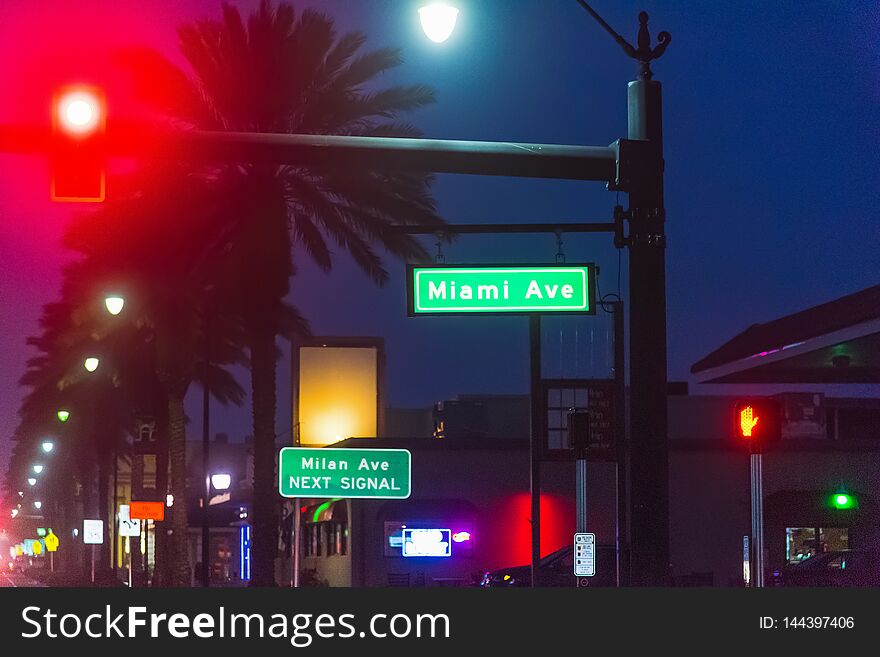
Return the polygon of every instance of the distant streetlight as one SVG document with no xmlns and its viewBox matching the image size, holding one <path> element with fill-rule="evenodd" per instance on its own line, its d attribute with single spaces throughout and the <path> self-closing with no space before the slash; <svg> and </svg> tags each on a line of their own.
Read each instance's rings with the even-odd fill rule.
<svg viewBox="0 0 880 657">
<path fill-rule="evenodd" d="M 118 315 L 122 312 L 125 302 L 123 297 L 116 295 L 109 295 L 104 299 L 105 307 L 109 313 L 114 316 Z"/>
<path fill-rule="evenodd" d="M 173 506 L 174 502 L 174 496 L 170 493 L 166 495 L 166 507 L 168 507 L 169 508 Z"/>
<path fill-rule="evenodd" d="M 60 422 L 65 423 L 69 420 L 70 416 L 70 412 L 66 409 L 59 409 L 56 413 L 57 417 Z"/>
<path fill-rule="evenodd" d="M 32 466 L 33 471 L 35 474 L 39 474 L 43 472 L 44 466 L 41 464 L 36 464 Z"/>
<path fill-rule="evenodd" d="M 14 518 L 18 515 L 19 510 L 17 509 L 12 509 L 11 512 L 11 517 Z"/>
<path fill-rule="evenodd" d="M 231 482 L 231 475 L 224 473 L 211 474 L 211 481 L 212 485 L 216 490 L 223 491 L 229 489 Z"/>
<path fill-rule="evenodd" d="M 31 477 L 27 479 L 27 483 L 31 486 L 35 486 L 36 482 L 37 484 L 37 479 L 32 477 Z"/>
<path fill-rule="evenodd" d="M 19 491 L 17 492 L 19 497 L 23 497 L 24 493 L 23 491 Z"/>
<path fill-rule="evenodd" d="M 426 36 L 432 41 L 436 43 L 441 43 L 446 41 L 451 35 L 455 28 L 456 23 L 459 10 L 443 2 L 435 2 L 419 9 L 419 14 L 422 28 Z"/>
<path fill-rule="evenodd" d="M 100 363 L 99 358 L 95 357 L 87 357 L 84 362 L 84 366 L 87 371 L 91 373 L 96 371 Z"/>
<path fill-rule="evenodd" d="M 39 510 L 42 506 L 42 502 L 38 500 L 33 502 L 34 506 L 34 507 Z"/>
<path fill-rule="evenodd" d="M 48 454 L 52 452 L 54 448 L 54 442 L 50 440 L 46 440 L 41 443 L 41 448 L 43 452 Z"/>
</svg>

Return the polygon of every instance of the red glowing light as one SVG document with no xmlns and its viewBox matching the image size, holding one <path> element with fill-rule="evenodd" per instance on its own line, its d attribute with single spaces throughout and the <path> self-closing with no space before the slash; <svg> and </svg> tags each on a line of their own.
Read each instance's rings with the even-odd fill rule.
<svg viewBox="0 0 880 657">
<path fill-rule="evenodd" d="M 103 122 L 103 112 L 102 103 L 97 93 L 91 90 L 74 88 L 67 90 L 58 96 L 56 103 L 56 113 L 57 125 L 66 132 L 75 135 L 85 135 L 93 132 L 100 127 Z"/>
<path fill-rule="evenodd" d="M 757 425 L 760 418 L 754 415 L 754 408 L 750 405 L 740 409 L 740 426 L 743 437 L 751 438 L 753 429 Z"/>
<path fill-rule="evenodd" d="M 78 85 L 61 88 L 53 97 L 52 122 L 53 130 L 51 172 L 51 200 L 56 201 L 89 202 L 102 202 L 105 197 L 105 177 L 106 161 L 105 144 L 106 112 L 103 92 L 100 88 Z"/>
</svg>

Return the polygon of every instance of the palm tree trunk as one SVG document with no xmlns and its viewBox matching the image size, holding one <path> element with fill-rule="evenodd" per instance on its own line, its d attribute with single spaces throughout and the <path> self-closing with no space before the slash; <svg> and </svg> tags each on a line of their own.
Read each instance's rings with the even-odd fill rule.
<svg viewBox="0 0 880 657">
<path fill-rule="evenodd" d="M 276 515 L 277 499 L 275 468 L 276 359 L 274 332 L 269 331 L 251 331 L 250 338 L 252 390 L 252 405 L 254 436 L 254 470 L 253 493 L 254 527 L 252 554 L 252 586 L 275 586 L 275 559 L 277 555 L 278 523 Z"/>
<path fill-rule="evenodd" d="M 156 489 L 161 500 L 165 500 L 169 491 L 169 451 L 167 423 L 159 421 L 155 436 L 156 462 Z M 154 584 L 162 587 L 168 586 L 169 579 L 168 534 L 163 522 L 155 533 L 154 553 L 155 563 L 155 571 L 153 577 Z"/>
<path fill-rule="evenodd" d="M 115 540 L 115 531 L 111 524 L 115 520 L 110 510 L 111 506 L 110 494 L 111 484 L 110 453 L 103 448 L 98 451 L 98 518 L 104 523 L 104 542 L 98 547 L 97 569 L 102 572 L 110 568 L 111 560 L 111 540 Z"/>
<path fill-rule="evenodd" d="M 167 571 L 167 586 L 188 587 L 190 583 L 187 539 L 186 476 L 186 461 L 185 454 L 186 448 L 184 398 L 186 386 L 170 385 L 168 395 L 168 449 L 170 465 L 170 491 L 174 498 L 174 503 L 170 510 L 169 536 L 166 547 Z"/>
</svg>

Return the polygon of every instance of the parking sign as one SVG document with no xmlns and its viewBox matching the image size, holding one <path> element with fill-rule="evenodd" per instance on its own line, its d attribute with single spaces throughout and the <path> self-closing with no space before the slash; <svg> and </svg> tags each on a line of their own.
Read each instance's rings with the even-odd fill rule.
<svg viewBox="0 0 880 657">
<path fill-rule="evenodd" d="M 574 533 L 574 575 L 578 577 L 593 577 L 595 574 L 595 534 L 591 533 Z"/>
</svg>

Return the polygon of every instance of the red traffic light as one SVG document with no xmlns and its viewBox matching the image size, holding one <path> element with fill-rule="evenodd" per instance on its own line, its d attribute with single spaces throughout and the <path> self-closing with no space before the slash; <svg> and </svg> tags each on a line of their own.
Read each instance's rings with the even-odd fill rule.
<svg viewBox="0 0 880 657">
<path fill-rule="evenodd" d="M 781 436 L 781 421 L 778 401 L 770 398 L 752 398 L 737 402 L 733 418 L 734 436 L 738 439 L 754 444 L 765 444 L 779 440 Z"/>
<path fill-rule="evenodd" d="M 106 124 L 106 112 L 103 94 L 99 89 L 83 86 L 71 86 L 58 91 L 53 101 L 52 114 L 51 195 L 52 201 L 91 202 L 102 202 L 105 197 L 105 180 L 106 158 L 104 139 Z"/>
<path fill-rule="evenodd" d="M 104 116 L 103 103 L 99 95 L 91 89 L 79 88 L 71 88 L 58 95 L 55 105 L 56 119 L 59 129 L 72 135 L 86 136 L 99 128 L 103 128 Z"/>
</svg>

